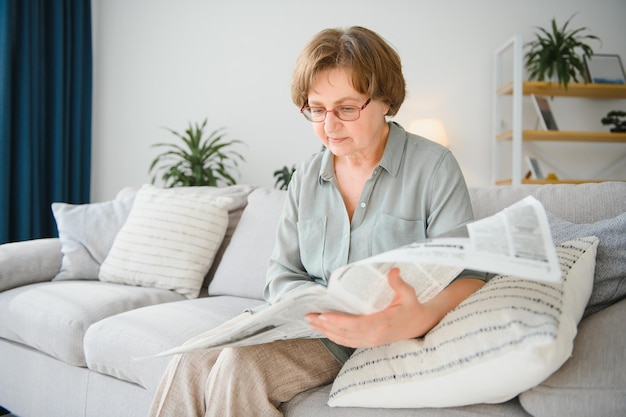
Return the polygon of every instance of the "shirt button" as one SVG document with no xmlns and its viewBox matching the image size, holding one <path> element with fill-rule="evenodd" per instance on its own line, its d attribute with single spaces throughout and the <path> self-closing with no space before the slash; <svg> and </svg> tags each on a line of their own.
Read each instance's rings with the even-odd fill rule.
<svg viewBox="0 0 626 417">
<path fill-rule="evenodd" d="M 361 208 L 365 208 L 366 207 L 366 203 L 365 202 L 361 202 L 360 205 Z"/>
</svg>

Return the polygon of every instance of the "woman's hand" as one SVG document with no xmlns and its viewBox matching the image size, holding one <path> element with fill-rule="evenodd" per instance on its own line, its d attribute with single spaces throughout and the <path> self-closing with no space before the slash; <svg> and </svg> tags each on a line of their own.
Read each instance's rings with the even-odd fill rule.
<svg viewBox="0 0 626 417">
<path fill-rule="evenodd" d="M 454 282 L 428 302 L 423 304 L 418 301 L 415 290 L 400 277 L 398 268 L 393 268 L 388 275 L 388 281 L 395 294 L 394 300 L 382 311 L 369 315 L 353 315 L 338 313 L 311 313 L 305 316 L 311 327 L 339 345 L 350 347 L 369 347 L 422 336 L 437 324 L 445 315 L 450 310 L 483 285 L 483 281 L 476 279 L 462 279 Z"/>
</svg>

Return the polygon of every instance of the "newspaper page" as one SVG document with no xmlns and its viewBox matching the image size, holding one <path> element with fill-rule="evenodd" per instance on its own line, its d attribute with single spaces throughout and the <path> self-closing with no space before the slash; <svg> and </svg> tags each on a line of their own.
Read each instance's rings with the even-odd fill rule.
<svg viewBox="0 0 626 417">
<path fill-rule="evenodd" d="M 297 290 L 279 302 L 269 306 L 254 314 L 244 313 L 207 332 L 190 339 L 180 346 L 161 353 L 155 356 L 162 356 L 197 350 L 251 345 L 296 338 L 320 338 L 325 337 L 311 329 L 305 320 L 305 315 L 312 312 L 339 312 L 351 314 L 370 314 L 383 309 L 391 302 L 395 294 L 387 282 L 387 274 L 392 267 L 399 267 L 401 277 L 415 288 L 420 302 L 426 302 L 448 285 L 464 268 L 454 266 L 401 264 L 392 262 L 386 263 L 360 263 L 348 268 L 342 268 L 332 273 L 328 287 L 318 285 L 301 290 Z"/>
<path fill-rule="evenodd" d="M 468 237 L 442 237 L 414 243 L 395 250 L 383 253 L 343 267 L 347 268 L 361 263 L 394 262 L 398 263 L 431 264 L 454 266 L 500 274 L 510 274 L 539 281 L 558 282 L 562 278 L 545 210 L 539 201 L 530 196 L 492 216 L 472 222 L 464 226 Z M 462 234 L 458 231 L 446 235 Z"/>
<path fill-rule="evenodd" d="M 441 237 L 415 243 L 350 264 L 338 269 L 331 274 L 328 287 L 314 286 L 291 294 L 280 301 L 254 314 L 245 313 L 209 331 L 192 338 L 180 346 L 156 355 L 161 356 L 196 350 L 258 344 L 293 338 L 319 338 L 324 337 L 310 328 L 304 318 L 306 314 L 335 311 L 350 314 L 370 314 L 383 309 L 392 301 L 394 294 L 387 281 L 387 272 L 394 267 L 399 268 L 401 277 L 415 288 L 420 302 L 426 302 L 440 292 L 465 268 L 499 274 L 512 274 L 529 279 L 557 282 L 562 278 L 546 215 L 542 205 L 534 197 L 528 197 L 490 217 L 466 224 L 467 237 Z"/>
</svg>

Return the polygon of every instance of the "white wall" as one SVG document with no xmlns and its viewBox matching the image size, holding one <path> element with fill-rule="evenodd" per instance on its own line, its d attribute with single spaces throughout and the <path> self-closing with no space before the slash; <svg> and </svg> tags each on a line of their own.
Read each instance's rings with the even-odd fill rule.
<svg viewBox="0 0 626 417">
<path fill-rule="evenodd" d="M 273 170 L 298 162 L 320 148 L 310 126 L 291 102 L 289 92 L 290 77 L 296 55 L 313 34 L 326 27 L 362 25 L 377 31 L 397 48 L 402 58 L 409 96 L 395 120 L 406 127 L 417 117 L 439 117 L 445 122 L 453 150 L 470 185 L 486 185 L 491 183 L 492 56 L 495 49 L 514 34 L 521 33 L 527 42 L 537 26 L 547 27 L 552 16 L 562 23 L 574 13 L 573 26 L 587 26 L 604 41 L 597 53 L 618 53 L 626 60 L 626 0 L 445 0 L 436 2 L 429 0 L 319 0 L 315 2 L 290 0 L 93 0 L 94 74 L 92 201 L 111 199 L 118 190 L 127 185 L 137 186 L 150 181 L 147 170 L 158 150 L 151 148 L 152 144 L 175 139 L 162 126 L 183 131 L 189 121 L 199 121 L 208 116 L 211 129 L 225 126 L 229 137 L 243 140 L 247 145 L 239 182 L 273 187 Z M 625 147 L 610 149 L 612 158 L 624 158 Z M 555 108 L 556 117 L 571 118 L 568 111 L 561 114 Z M 583 149 L 573 151 L 584 156 L 589 153 Z M 581 120 L 580 114 L 571 120 Z"/>
</svg>

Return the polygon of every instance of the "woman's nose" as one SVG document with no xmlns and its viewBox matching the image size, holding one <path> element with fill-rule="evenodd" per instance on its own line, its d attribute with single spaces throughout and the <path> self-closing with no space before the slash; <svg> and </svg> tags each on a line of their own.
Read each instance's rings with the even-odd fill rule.
<svg viewBox="0 0 626 417">
<path fill-rule="evenodd" d="M 324 123 L 324 129 L 327 133 L 336 131 L 341 123 L 341 121 L 334 112 L 335 111 L 328 111 L 325 118 Z"/>
</svg>

